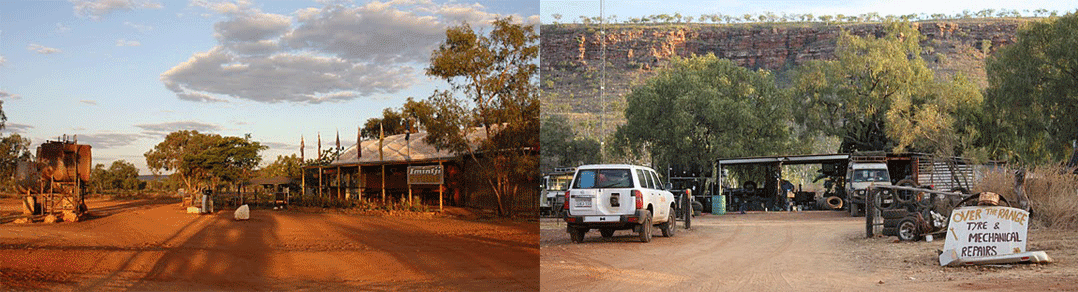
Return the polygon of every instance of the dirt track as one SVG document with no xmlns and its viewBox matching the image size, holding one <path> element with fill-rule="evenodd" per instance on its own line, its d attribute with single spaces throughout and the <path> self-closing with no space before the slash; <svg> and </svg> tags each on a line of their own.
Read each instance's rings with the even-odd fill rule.
<svg viewBox="0 0 1078 292">
<path fill-rule="evenodd" d="M 0 289 L 101 290 L 444 290 L 538 290 L 539 252 L 535 243 L 538 239 L 535 222 L 487 223 L 446 218 L 416 219 L 385 216 L 369 216 L 263 210 L 253 210 L 250 221 L 232 221 L 230 210 L 202 216 L 187 214 L 177 204 L 158 204 L 145 206 L 78 223 L 38 224 L 26 225 L 0 224 Z"/>
<path fill-rule="evenodd" d="M 695 291 L 772 291 L 893 290 L 898 289 L 957 290 L 973 288 L 999 289 L 1009 287 L 1021 287 L 1036 290 L 1078 290 L 1075 246 L 1078 239 L 1055 237 L 1057 233 L 1031 231 L 1030 250 L 1046 250 L 1058 262 L 1050 265 L 1025 265 L 986 268 L 978 267 L 944 268 L 937 266 L 934 250 L 942 248 L 943 241 L 904 243 L 894 243 L 892 238 L 864 238 L 864 218 L 849 218 L 844 212 L 819 211 L 794 213 L 776 212 L 697 217 L 690 231 L 682 231 L 672 238 L 657 237 L 645 245 L 630 231 L 618 231 L 612 240 L 603 239 L 596 230 L 588 233 L 583 244 L 572 244 L 564 230 L 564 224 L 556 219 L 544 219 L 541 224 L 541 279 L 543 291 L 601 291 L 635 289 L 654 291 L 680 290 Z M 1053 243 L 1035 245 L 1034 240 Z M 1075 232 L 1064 234 L 1074 238 Z"/>
</svg>

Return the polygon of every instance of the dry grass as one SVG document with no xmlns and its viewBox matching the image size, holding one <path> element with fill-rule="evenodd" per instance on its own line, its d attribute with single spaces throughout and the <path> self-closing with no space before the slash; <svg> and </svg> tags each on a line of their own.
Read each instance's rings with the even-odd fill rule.
<svg viewBox="0 0 1078 292">
<path fill-rule="evenodd" d="M 1078 229 L 1078 176 L 1074 175 L 1071 170 L 1062 168 L 1058 166 L 1038 166 L 1028 171 L 1023 188 L 1029 198 L 1032 209 L 1031 221 L 1042 226 L 1072 230 Z M 1004 196 L 1008 201 L 1017 207 L 1017 197 L 1014 185 L 1015 180 L 1014 169 L 1007 169 L 1003 171 L 994 171 L 987 174 L 981 182 L 973 187 L 973 192 L 991 191 Z"/>
</svg>

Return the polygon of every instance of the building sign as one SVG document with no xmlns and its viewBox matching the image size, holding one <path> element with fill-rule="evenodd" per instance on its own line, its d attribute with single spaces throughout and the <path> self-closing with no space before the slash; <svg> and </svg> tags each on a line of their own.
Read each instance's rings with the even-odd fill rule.
<svg viewBox="0 0 1078 292">
<path fill-rule="evenodd" d="M 1015 208 L 996 206 L 957 207 L 951 214 L 943 252 L 940 256 L 940 265 L 947 265 L 959 259 L 998 256 L 1002 255 L 1022 253 L 1026 251 L 1027 234 L 1029 215 L 1027 211 Z"/>
<path fill-rule="evenodd" d="M 412 185 L 417 184 L 433 184 L 435 185 L 442 184 L 444 180 L 444 176 L 443 167 L 440 165 L 430 165 L 426 166 L 408 166 L 408 184 Z"/>
</svg>

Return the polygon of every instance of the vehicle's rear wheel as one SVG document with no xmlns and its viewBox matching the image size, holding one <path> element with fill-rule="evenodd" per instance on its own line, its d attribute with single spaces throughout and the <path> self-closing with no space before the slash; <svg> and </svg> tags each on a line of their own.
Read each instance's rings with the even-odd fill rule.
<svg viewBox="0 0 1078 292">
<path fill-rule="evenodd" d="M 652 234 L 652 213 L 649 211 L 644 211 L 644 217 L 640 227 L 639 236 L 642 242 L 646 243 L 650 242 Z"/>
<path fill-rule="evenodd" d="M 900 240 L 905 241 L 918 241 L 921 235 L 918 230 L 916 221 L 913 216 L 908 216 L 900 221 L 897 228 L 897 235 Z"/>
<path fill-rule="evenodd" d="M 670 208 L 668 221 L 662 224 L 661 223 L 662 231 L 664 237 L 673 237 L 675 234 L 677 226 L 677 219 L 675 207 L 671 206 Z"/>
<path fill-rule="evenodd" d="M 605 238 L 611 238 L 616 230 L 612 229 L 606 228 L 608 229 L 600 229 L 601 236 Z"/>
<path fill-rule="evenodd" d="M 583 242 L 584 236 L 588 231 L 588 229 L 584 228 L 573 228 L 569 231 L 572 242 L 576 243 L 580 243 Z"/>
</svg>

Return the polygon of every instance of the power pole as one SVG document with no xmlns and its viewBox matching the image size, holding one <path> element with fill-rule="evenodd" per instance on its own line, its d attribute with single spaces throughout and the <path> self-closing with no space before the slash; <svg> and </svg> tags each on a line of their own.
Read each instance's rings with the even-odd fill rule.
<svg viewBox="0 0 1078 292">
<path fill-rule="evenodd" d="M 600 97 L 601 108 L 600 119 L 600 129 L 599 133 L 600 139 L 600 162 L 604 163 L 606 162 L 605 149 L 605 114 L 606 110 L 605 97 L 605 70 L 606 66 L 605 23 L 604 9 L 605 1 L 600 0 L 600 34 L 601 56 Z"/>
</svg>

